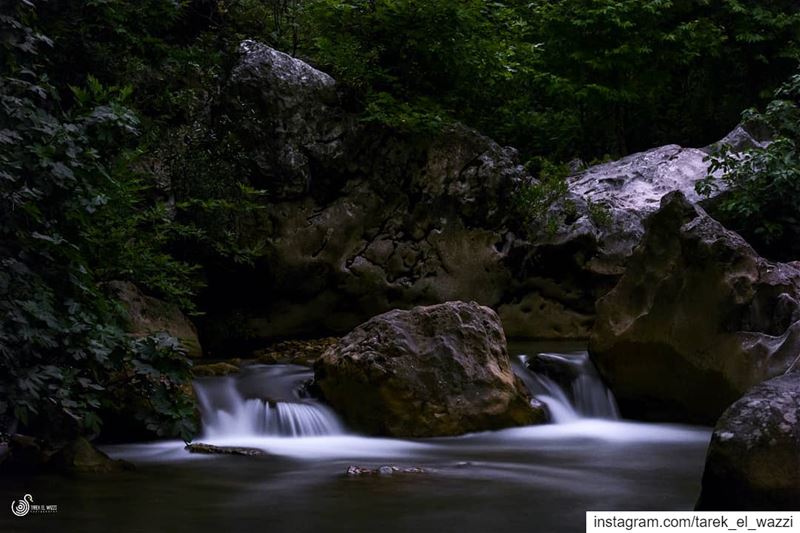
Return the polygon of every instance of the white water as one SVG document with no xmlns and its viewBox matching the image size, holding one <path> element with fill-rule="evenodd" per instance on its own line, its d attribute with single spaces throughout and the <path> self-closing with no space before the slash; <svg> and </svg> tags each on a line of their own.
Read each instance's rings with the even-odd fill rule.
<svg viewBox="0 0 800 533">
<path fill-rule="evenodd" d="M 534 372 L 528 368 L 530 360 L 529 355 L 520 355 L 512 359 L 512 365 L 516 374 L 521 378 L 534 396 L 545 404 L 549 410 L 552 422 L 559 424 L 571 422 L 586 418 L 594 418 L 614 420 L 620 419 L 619 411 L 612 393 L 601 380 L 585 351 L 562 353 L 540 352 L 536 357 L 544 359 L 549 367 L 562 369 L 561 376 L 569 376 L 569 382 L 560 384 L 544 374 Z"/>
<path fill-rule="evenodd" d="M 195 387 L 202 415 L 203 431 L 202 440 L 210 442 L 243 445 L 265 437 L 319 437 L 344 434 L 345 430 L 337 415 L 325 404 L 303 396 L 304 384 L 313 377 L 310 369 L 295 365 L 255 365 L 245 369 L 241 375 L 196 380 Z M 619 414 L 613 396 L 600 379 L 585 352 L 543 353 L 536 355 L 550 371 L 556 371 L 561 377 L 561 385 L 543 373 L 532 372 L 529 368 L 530 358 L 525 354 L 512 359 L 512 367 L 534 396 L 547 405 L 552 423 L 561 424 L 575 422 L 588 418 L 618 420 Z M 565 383 L 565 376 L 569 377 L 569 383 Z M 299 449 L 302 445 L 292 444 Z"/>
<path fill-rule="evenodd" d="M 427 461 L 443 456 L 459 457 L 461 452 L 478 453 L 484 451 L 496 453 L 530 453 L 532 449 L 547 450 L 579 451 L 589 456 L 593 450 L 614 448 L 621 445 L 629 446 L 655 444 L 706 445 L 709 439 L 709 429 L 671 424 L 658 424 L 585 418 L 565 423 L 529 426 L 418 441 L 350 435 L 307 436 L 298 438 L 264 435 L 235 435 L 207 437 L 202 441 L 219 446 L 247 447 L 261 449 L 271 455 L 312 461 L 331 460 L 373 461 L 382 459 L 390 461 Z M 107 452 L 134 462 L 161 462 L 208 461 L 219 456 L 187 453 L 183 441 L 162 441 L 153 443 L 115 445 L 104 447 Z"/>
<path fill-rule="evenodd" d="M 249 375 L 197 380 L 194 385 L 201 411 L 204 440 L 236 439 L 238 443 L 244 439 L 261 436 L 296 437 L 313 437 L 345 433 L 343 427 L 335 413 L 328 407 L 320 402 L 301 397 L 303 383 L 311 377 L 308 369 L 291 365 L 283 365 L 270 368 L 259 366 L 249 369 Z"/>
</svg>

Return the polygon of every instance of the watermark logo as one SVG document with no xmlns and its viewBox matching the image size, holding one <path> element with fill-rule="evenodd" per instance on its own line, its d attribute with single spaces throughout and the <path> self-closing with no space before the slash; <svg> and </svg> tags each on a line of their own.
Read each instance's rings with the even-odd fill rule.
<svg viewBox="0 0 800 533">
<path fill-rule="evenodd" d="M 17 501 L 16 500 L 11 502 L 11 510 L 14 515 L 18 517 L 22 517 L 28 515 L 29 513 L 34 514 L 48 514 L 57 512 L 58 505 L 45 505 L 33 504 L 33 498 L 31 494 L 25 494 L 23 498 Z"/>
<path fill-rule="evenodd" d="M 12 513 L 17 516 L 20 517 L 24 516 L 28 514 L 30 510 L 30 505 L 33 501 L 33 497 L 29 494 L 26 494 L 21 500 L 17 501 L 12 501 L 11 506 Z"/>
</svg>

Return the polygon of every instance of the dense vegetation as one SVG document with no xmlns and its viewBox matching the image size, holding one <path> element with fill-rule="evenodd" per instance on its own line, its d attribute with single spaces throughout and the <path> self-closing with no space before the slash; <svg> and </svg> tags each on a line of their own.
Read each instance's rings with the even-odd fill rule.
<svg viewBox="0 0 800 533">
<path fill-rule="evenodd" d="M 0 253 L 0 432 L 24 430 L 52 438 L 101 432 L 103 419 L 114 415 L 123 403 L 153 434 L 192 435 L 191 403 L 180 385 L 188 379 L 189 364 L 172 339 L 157 336 L 133 340 L 124 334 L 125 316 L 103 284 L 125 279 L 194 313 L 203 279 L 200 264 L 250 261 L 260 253 L 258 243 L 243 242 L 237 230 L 242 212 L 257 208 L 246 157 L 227 120 L 208 111 L 242 38 L 254 38 L 301 57 L 337 76 L 366 119 L 410 132 L 428 132 L 457 119 L 519 149 L 532 170 L 563 177 L 558 165 L 575 157 L 591 161 L 669 142 L 700 146 L 714 140 L 738 122 L 741 109 L 763 103 L 797 65 L 800 16 L 794 1 L 559 0 L 555 1 L 350 0 L 8 0 L 0 12 Z M 779 136 L 778 142 L 741 160 L 722 157 L 720 164 L 741 194 L 731 196 L 722 209 L 765 242 L 782 242 L 796 234 L 798 82 L 795 77 L 763 116 Z M 547 201 L 534 194 L 527 203 Z"/>
<path fill-rule="evenodd" d="M 785 260 L 796 260 L 800 251 L 800 245 L 797 238 L 800 233 L 800 153 L 798 149 L 800 142 L 800 74 L 796 74 L 776 91 L 775 96 L 762 113 L 752 108 L 743 113 L 743 122 L 755 130 L 764 130 L 773 141 L 765 146 L 754 147 L 741 154 L 732 153 L 730 147 L 724 146 L 713 156 L 711 169 L 714 174 L 698 185 L 699 192 L 709 194 L 723 186 L 726 190 L 712 208 L 716 217 L 741 234 L 762 253 Z"/>
<path fill-rule="evenodd" d="M 0 273 L 0 419 L 4 430 L 20 429 L 56 439 L 82 434 L 96 434 L 102 425 L 101 413 L 112 414 L 137 403 L 142 407 L 131 415 L 152 433 L 189 436 L 193 431 L 192 404 L 180 387 L 187 380 L 189 364 L 173 339 L 157 336 L 133 340 L 125 335 L 122 310 L 104 291 L 101 282 L 110 278 L 127 277 L 179 294 L 191 267 L 158 250 L 158 243 L 148 237 L 153 221 L 139 210 L 143 184 L 131 167 L 139 120 L 125 104 L 131 89 L 106 88 L 93 78 L 84 79 L 85 87 L 56 86 L 47 73 L 45 51 L 55 43 L 29 26 L 35 13 L 24 5 L 15 13 L 19 18 L 3 17 L 3 49 L 5 62 L 0 91 L 0 178 L 0 249 L 3 267 Z M 73 103 L 65 106 L 58 89 L 71 90 Z"/>
</svg>

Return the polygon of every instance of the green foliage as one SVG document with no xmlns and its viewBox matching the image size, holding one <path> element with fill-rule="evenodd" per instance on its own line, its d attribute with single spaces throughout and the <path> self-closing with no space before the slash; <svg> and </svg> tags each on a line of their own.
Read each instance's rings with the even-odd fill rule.
<svg viewBox="0 0 800 533">
<path fill-rule="evenodd" d="M 196 407 L 193 399 L 189 376 L 191 364 L 176 339 L 165 334 L 159 334 L 130 341 L 130 348 L 111 374 L 109 393 L 102 398 L 105 412 L 115 416 L 123 415 L 139 421 L 150 434 L 162 437 L 178 436 L 188 441 L 197 432 Z"/>
<path fill-rule="evenodd" d="M 433 134 L 440 131 L 448 121 L 445 114 L 432 103 L 428 101 L 424 102 L 420 101 L 413 105 L 403 101 L 399 101 L 390 94 L 385 92 L 370 94 L 362 120 L 366 122 L 371 122 L 386 125 L 400 132 L 424 134 Z"/>
<path fill-rule="evenodd" d="M 770 255 L 784 259 L 795 259 L 800 249 L 796 239 L 800 232 L 800 154 L 797 147 L 800 142 L 800 74 L 796 74 L 775 93 L 775 99 L 770 102 L 763 113 L 751 108 L 743 114 L 744 122 L 752 127 L 768 128 L 774 139 L 765 147 L 756 147 L 746 150 L 743 154 L 733 153 L 729 146 L 724 146 L 711 159 L 711 174 L 697 185 L 698 192 L 707 196 L 719 190 L 721 185 L 728 190 L 723 193 L 713 211 L 731 227 L 741 233 L 754 245 Z"/>
<path fill-rule="evenodd" d="M 170 212 L 171 221 L 170 232 L 183 250 L 201 251 L 198 261 L 219 260 L 247 266 L 263 255 L 265 234 L 249 231 L 250 225 L 264 208 L 263 198 L 267 193 L 248 184 L 251 164 L 239 135 L 229 117 L 217 117 L 216 122 L 206 118 L 175 129 L 166 140 L 162 139 L 152 155 L 159 163 L 170 184 L 170 189 L 176 200 Z M 263 233 L 263 222 L 260 227 Z"/>
<path fill-rule="evenodd" d="M 605 154 L 619 155 L 660 144 L 676 142 L 688 145 L 707 145 L 733 126 L 741 110 L 759 100 L 764 90 L 771 90 L 788 74 L 798 56 L 800 14 L 791 0 L 766 3 L 740 0 L 676 2 L 669 0 L 567 0 L 524 2 L 380 0 L 373 1 L 308 0 L 300 11 L 298 51 L 362 94 L 371 115 L 392 124 L 414 123 L 414 109 L 467 122 L 504 143 L 516 146 L 527 157 L 538 155 L 563 160 L 578 156 L 589 160 Z"/>
<path fill-rule="evenodd" d="M 566 164 L 555 164 L 544 158 L 534 158 L 528 165 L 529 170 L 536 173 L 539 178 L 537 182 L 522 186 L 517 192 L 515 199 L 516 214 L 526 230 L 535 234 L 542 229 L 550 237 L 554 236 L 559 230 L 579 218 L 581 214 L 575 202 L 569 198 L 569 188 L 567 179 L 571 171 Z M 595 203 L 587 198 L 585 213 L 597 228 L 608 228 L 612 221 L 612 215 L 610 209 L 602 203 Z"/>
<path fill-rule="evenodd" d="M 136 210 L 136 185 L 124 183 L 127 174 L 118 172 L 127 147 L 138 131 L 138 117 L 124 104 L 131 90 L 105 86 L 91 76 L 84 87 L 72 87 L 75 105 L 65 110 L 60 94 L 46 75 L 41 47 L 52 47 L 54 42 L 31 29 L 37 15 L 31 2 L 20 1 L 13 4 L 12 15 L 1 18 L 4 56 L 0 80 L 0 258 L 0 431 L 23 429 L 55 440 L 77 434 L 97 434 L 102 422 L 99 414 L 105 403 L 124 387 L 125 394 L 142 398 L 162 398 L 157 409 L 149 413 L 151 427 L 158 431 L 190 437 L 192 421 L 177 425 L 174 417 L 186 409 L 181 400 L 172 401 L 170 391 L 188 379 L 188 362 L 183 354 L 176 355 L 175 348 L 159 340 L 132 341 L 121 329 L 124 318 L 115 303 L 101 290 L 99 271 L 121 272 L 127 259 L 95 236 L 125 220 L 128 214 Z M 128 240 L 119 244 L 163 260 L 151 266 L 169 272 L 177 263 L 165 255 L 158 255 L 146 234 L 131 229 L 123 234 Z M 126 366 L 160 365 L 158 380 L 116 383 L 112 376 Z"/>
<path fill-rule="evenodd" d="M 308 37 L 304 30 L 303 20 L 307 2 L 303 0 L 221 0 L 216 2 L 221 22 L 219 26 L 222 31 L 231 34 L 229 38 L 237 42 L 243 39 L 257 37 L 262 40 L 270 43 L 277 48 L 293 55 L 300 49 L 302 40 Z"/>
<path fill-rule="evenodd" d="M 612 215 L 610 210 L 606 205 L 599 203 L 594 203 L 588 200 L 587 205 L 589 218 L 596 227 L 601 228 L 609 227 L 612 221 Z"/>
<path fill-rule="evenodd" d="M 439 123 L 444 112 L 458 118 L 478 117 L 477 111 L 490 112 L 490 108 L 482 108 L 494 99 L 493 89 L 510 78 L 520 65 L 515 43 L 510 40 L 518 29 L 514 12 L 503 4 L 474 0 L 464 2 L 400 0 L 361 2 L 341 0 L 311 0 L 305 5 L 303 21 L 311 44 L 304 52 L 343 82 L 361 92 L 367 104 L 370 117 L 384 119 L 391 125 L 423 124 L 423 128 Z"/>
<path fill-rule="evenodd" d="M 533 163 L 539 166 L 539 181 L 522 186 L 517 192 L 515 199 L 516 212 L 524 227 L 530 230 L 534 228 L 544 228 L 548 235 L 553 236 L 565 221 L 575 210 L 574 204 L 566 199 L 569 191 L 566 179 L 569 171 L 566 165 L 556 165 L 546 160 L 537 160 Z"/>
</svg>

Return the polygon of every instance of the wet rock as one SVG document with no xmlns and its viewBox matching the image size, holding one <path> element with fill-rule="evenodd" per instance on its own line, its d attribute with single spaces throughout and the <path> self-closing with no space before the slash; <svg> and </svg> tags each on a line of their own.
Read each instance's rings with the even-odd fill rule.
<svg viewBox="0 0 800 533">
<path fill-rule="evenodd" d="M 582 374 L 582 368 L 575 364 L 565 360 L 561 357 L 554 357 L 548 354 L 541 353 L 528 357 L 525 363 L 527 368 L 536 374 L 548 377 L 567 391 L 571 390 L 572 383 Z"/>
<path fill-rule="evenodd" d="M 220 362 L 211 364 L 197 365 L 193 366 L 192 373 L 194 377 L 217 377 L 238 374 L 240 371 L 240 366 L 227 362 Z"/>
<path fill-rule="evenodd" d="M 726 410 L 716 425 L 708 452 L 702 486 L 702 491 L 697 508 L 703 510 L 787 510 L 800 508 L 800 373 L 792 373 L 769 380 L 757 386 Z"/>
<path fill-rule="evenodd" d="M 597 304 L 598 317 L 590 342 L 590 354 L 618 400 L 624 417 L 713 423 L 726 408 L 755 384 L 784 372 L 800 352 L 800 271 L 790 265 L 770 262 L 762 258 L 738 235 L 726 229 L 677 191 L 664 197 L 660 210 L 649 218 L 643 242 L 637 249 L 618 285 Z"/>
<path fill-rule="evenodd" d="M 178 339 L 181 345 L 190 357 L 197 358 L 203 355 L 196 327 L 183 313 L 177 306 L 144 294 L 134 284 L 127 282 L 115 281 L 107 284 L 127 311 L 129 322 L 129 334 L 136 336 L 145 336 L 157 333 L 164 332 Z"/>
<path fill-rule="evenodd" d="M 33 437 L 16 434 L 10 437 L 5 457 L 0 463 L 0 472 L 15 475 L 30 475 L 46 472 L 55 472 L 71 474 L 76 473 L 109 473 L 132 469 L 133 465 L 127 461 L 113 460 L 108 455 L 94 447 L 86 438 L 77 438 L 70 442 L 57 446 L 47 444 Z"/>
<path fill-rule="evenodd" d="M 33 437 L 19 434 L 12 434 L 5 446 L 5 451 L 2 462 L 0 462 L 0 472 L 7 474 L 23 475 L 37 473 L 46 470 L 46 466 L 53 452 L 45 448 L 39 440 Z"/>
<path fill-rule="evenodd" d="M 202 454 L 240 455 L 243 456 L 258 456 L 267 455 L 265 451 L 254 448 L 226 446 L 219 446 L 203 443 L 191 443 L 186 445 L 185 449 L 191 453 Z"/>
<path fill-rule="evenodd" d="M 418 467 L 402 467 L 394 465 L 385 465 L 375 468 L 354 465 L 350 465 L 346 471 L 346 476 L 351 477 L 378 476 L 389 476 L 399 474 L 412 474 L 429 473 L 431 470 Z"/>
<path fill-rule="evenodd" d="M 377 316 L 356 328 L 324 353 L 314 366 L 316 384 L 326 399 L 354 429 L 371 434 L 411 437 L 424 437 L 462 434 L 468 432 L 546 422 L 547 414 L 542 405 L 529 397 L 525 388 L 513 374 L 507 352 L 505 337 L 497 315 L 490 309 L 474 303 L 449 302 L 444 304 L 415 308 L 409 311 L 397 310 Z"/>
<path fill-rule="evenodd" d="M 52 467 L 60 471 L 74 473 L 109 473 L 132 469 L 133 465 L 126 461 L 111 459 L 108 455 L 94 447 L 90 442 L 82 438 L 78 438 L 68 444 L 53 455 L 50 461 Z"/>
<path fill-rule="evenodd" d="M 292 340 L 279 342 L 264 350 L 259 351 L 255 353 L 256 362 L 264 364 L 294 364 L 306 366 L 313 366 L 314 362 L 319 358 L 326 349 L 335 344 L 338 338 L 332 337 L 309 340 Z"/>
</svg>

